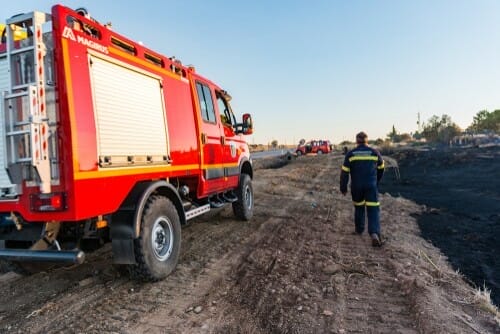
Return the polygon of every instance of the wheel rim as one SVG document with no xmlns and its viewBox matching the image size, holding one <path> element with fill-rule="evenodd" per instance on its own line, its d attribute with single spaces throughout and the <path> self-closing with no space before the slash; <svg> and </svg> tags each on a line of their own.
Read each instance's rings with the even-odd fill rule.
<svg viewBox="0 0 500 334">
<path fill-rule="evenodd" d="M 153 252 L 156 258 L 161 261 L 168 259 L 172 252 L 173 246 L 173 228 L 171 223 L 167 218 L 162 216 L 157 219 L 154 224 L 152 230 L 151 236 L 151 240 Z"/>
<path fill-rule="evenodd" d="M 252 208 L 253 204 L 253 200 L 252 191 L 250 187 L 248 186 L 245 187 L 244 196 L 244 202 L 247 208 L 250 209 Z"/>
</svg>

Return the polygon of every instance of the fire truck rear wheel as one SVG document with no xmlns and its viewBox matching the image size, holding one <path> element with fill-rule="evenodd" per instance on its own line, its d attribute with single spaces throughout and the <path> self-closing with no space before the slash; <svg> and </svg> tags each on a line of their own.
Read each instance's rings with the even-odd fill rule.
<svg viewBox="0 0 500 334">
<path fill-rule="evenodd" d="M 238 218 L 245 221 L 249 221 L 253 215 L 253 210 L 254 202 L 253 189 L 251 179 L 248 174 L 241 174 L 240 179 L 239 185 L 236 191 L 236 193 L 238 200 L 232 204 L 234 214 Z"/>
<path fill-rule="evenodd" d="M 151 196 L 148 200 L 144 209 L 141 222 L 140 237 L 134 240 L 134 249 L 137 264 L 132 266 L 133 273 L 140 278 L 149 281 L 156 281 L 164 278 L 170 274 L 175 268 L 177 264 L 180 252 L 181 240 L 181 228 L 179 215 L 174 205 L 168 198 L 161 196 Z"/>
</svg>

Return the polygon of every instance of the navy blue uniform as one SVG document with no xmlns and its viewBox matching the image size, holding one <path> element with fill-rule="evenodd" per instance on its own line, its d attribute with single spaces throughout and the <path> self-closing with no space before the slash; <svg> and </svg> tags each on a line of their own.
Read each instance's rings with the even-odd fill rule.
<svg viewBox="0 0 500 334">
<path fill-rule="evenodd" d="M 368 231 L 370 235 L 374 233 L 380 236 L 380 204 L 378 200 L 378 183 L 383 176 L 384 168 L 384 161 L 378 151 L 364 144 L 360 144 L 355 148 L 347 153 L 343 164 L 340 179 L 340 191 L 345 194 L 347 191 L 347 187 L 350 174 L 351 178 L 351 193 L 355 208 L 355 224 L 356 232 L 361 234 L 364 230 L 365 222 L 365 210 L 367 211 L 368 219 Z"/>
</svg>

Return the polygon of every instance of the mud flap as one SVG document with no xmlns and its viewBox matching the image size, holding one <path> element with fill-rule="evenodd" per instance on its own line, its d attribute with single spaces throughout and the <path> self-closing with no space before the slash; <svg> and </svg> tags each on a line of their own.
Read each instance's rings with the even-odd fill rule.
<svg viewBox="0 0 500 334">
<path fill-rule="evenodd" d="M 112 243 L 113 261 L 116 264 L 136 264 L 134 249 L 133 236 L 133 230 L 130 218 L 127 213 L 119 213 L 114 215 L 110 230 L 111 234 Z"/>
<path fill-rule="evenodd" d="M 133 239 L 117 239 L 113 238 L 112 241 L 113 263 L 117 264 L 136 264 Z"/>
</svg>

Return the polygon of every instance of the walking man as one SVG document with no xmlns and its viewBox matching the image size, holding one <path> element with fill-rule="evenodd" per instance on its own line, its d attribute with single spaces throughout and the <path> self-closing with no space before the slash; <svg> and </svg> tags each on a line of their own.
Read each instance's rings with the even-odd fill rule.
<svg viewBox="0 0 500 334">
<path fill-rule="evenodd" d="M 351 176 L 351 194 L 355 209 L 354 222 L 355 220 L 355 233 L 362 234 L 365 227 L 365 212 L 367 213 L 368 219 L 368 232 L 372 239 L 372 245 L 379 248 L 382 244 L 380 233 L 380 204 L 378 200 L 378 184 L 382 177 L 384 172 L 384 162 L 379 152 L 367 145 L 367 136 L 365 132 L 361 132 L 356 135 L 357 147 L 346 154 L 342 168 L 340 178 L 340 190 L 343 195 L 346 195 L 349 176 Z"/>
</svg>

